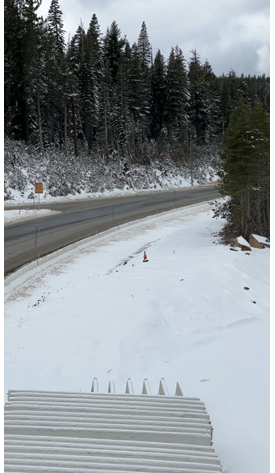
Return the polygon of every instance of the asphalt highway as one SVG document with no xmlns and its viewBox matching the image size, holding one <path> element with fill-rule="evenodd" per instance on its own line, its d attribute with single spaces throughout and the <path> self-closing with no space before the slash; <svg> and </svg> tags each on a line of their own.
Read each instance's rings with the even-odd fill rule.
<svg viewBox="0 0 275 473">
<path fill-rule="evenodd" d="M 116 226 L 147 216 L 177 208 L 205 201 L 213 201 L 221 196 L 214 185 L 210 184 L 203 186 L 199 186 L 183 189 L 140 194 L 129 196 L 79 200 L 67 202 L 58 202 L 35 204 L 8 207 L 4 209 L 31 209 L 35 208 L 55 210 L 59 213 L 17 223 L 5 225 L 4 236 L 4 276 L 12 272 L 35 259 L 50 253 L 70 244 Z"/>
</svg>

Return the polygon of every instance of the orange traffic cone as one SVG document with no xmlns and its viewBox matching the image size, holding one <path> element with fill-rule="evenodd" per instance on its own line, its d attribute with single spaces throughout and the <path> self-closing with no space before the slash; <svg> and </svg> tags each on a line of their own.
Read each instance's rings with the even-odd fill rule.
<svg viewBox="0 0 275 473">
<path fill-rule="evenodd" d="M 146 256 L 146 251 L 144 251 L 144 255 L 143 262 L 148 262 L 147 255 Z"/>
</svg>

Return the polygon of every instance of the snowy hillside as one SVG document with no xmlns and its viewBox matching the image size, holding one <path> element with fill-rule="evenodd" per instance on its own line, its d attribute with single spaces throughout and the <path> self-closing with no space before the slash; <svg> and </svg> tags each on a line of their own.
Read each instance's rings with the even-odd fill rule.
<svg viewBox="0 0 275 473">
<path fill-rule="evenodd" d="M 125 159 L 113 154 L 107 164 L 100 156 L 89 156 L 85 154 L 76 158 L 73 154 L 66 157 L 54 150 L 41 155 L 32 148 L 21 143 L 5 140 L 4 192 L 4 200 L 6 205 L 37 201 L 39 195 L 34 193 L 35 182 L 43 182 L 43 193 L 39 197 L 41 202 L 47 202 L 57 197 L 76 198 L 94 197 L 106 195 L 116 195 L 144 191 L 183 187 L 216 181 L 219 161 L 216 151 L 205 150 L 203 156 L 194 158 L 191 164 L 188 154 L 183 160 L 176 163 L 168 158 L 161 157 L 152 161 L 146 165 L 132 164 Z"/>
</svg>

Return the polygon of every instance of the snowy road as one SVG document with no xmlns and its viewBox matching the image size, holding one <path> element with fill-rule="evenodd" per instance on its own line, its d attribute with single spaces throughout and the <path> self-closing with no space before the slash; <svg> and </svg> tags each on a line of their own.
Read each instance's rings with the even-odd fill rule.
<svg viewBox="0 0 275 473">
<path fill-rule="evenodd" d="M 129 221 L 174 208 L 198 202 L 217 198 L 219 194 L 213 185 L 206 185 L 174 191 L 147 193 L 134 196 L 128 196 L 99 199 L 87 199 L 81 202 L 77 201 L 66 203 L 58 202 L 41 205 L 41 211 L 54 210 L 53 214 L 47 215 L 35 220 L 21 223 L 11 224 L 5 228 L 5 255 L 4 272 L 7 274 L 32 260 L 56 250 L 76 241 Z M 24 210 L 21 205 L 18 211 Z"/>
</svg>

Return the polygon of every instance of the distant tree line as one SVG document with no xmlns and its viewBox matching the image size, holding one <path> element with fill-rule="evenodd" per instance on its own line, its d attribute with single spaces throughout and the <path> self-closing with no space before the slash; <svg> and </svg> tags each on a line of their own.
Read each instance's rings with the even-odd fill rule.
<svg viewBox="0 0 275 473">
<path fill-rule="evenodd" d="M 202 147 L 221 142 L 240 99 L 243 99 L 244 106 L 252 108 L 256 102 L 261 104 L 265 112 L 269 113 L 270 81 L 266 76 L 238 76 L 231 70 L 228 74 L 217 77 L 208 61 L 202 64 L 199 54 L 194 49 L 188 62 L 178 46 L 171 48 L 170 56 L 166 60 L 159 50 L 153 54 L 145 22 L 142 23 L 140 33 L 136 43 L 130 45 L 126 37 L 122 37 L 119 27 L 114 20 L 103 36 L 97 18 L 94 13 L 86 31 L 81 23 L 66 45 L 61 11 L 58 0 L 52 0 L 45 20 L 36 13 L 42 0 L 4 0 L 4 124 L 5 136 L 32 144 L 42 151 L 52 146 L 67 154 L 69 145 L 73 147 L 74 153 L 77 157 L 81 151 L 102 156 L 108 163 L 109 156 L 116 154 L 127 157 L 129 161 L 143 164 L 158 155 L 165 154 L 176 160 L 190 151 L 192 143 Z"/>
</svg>

